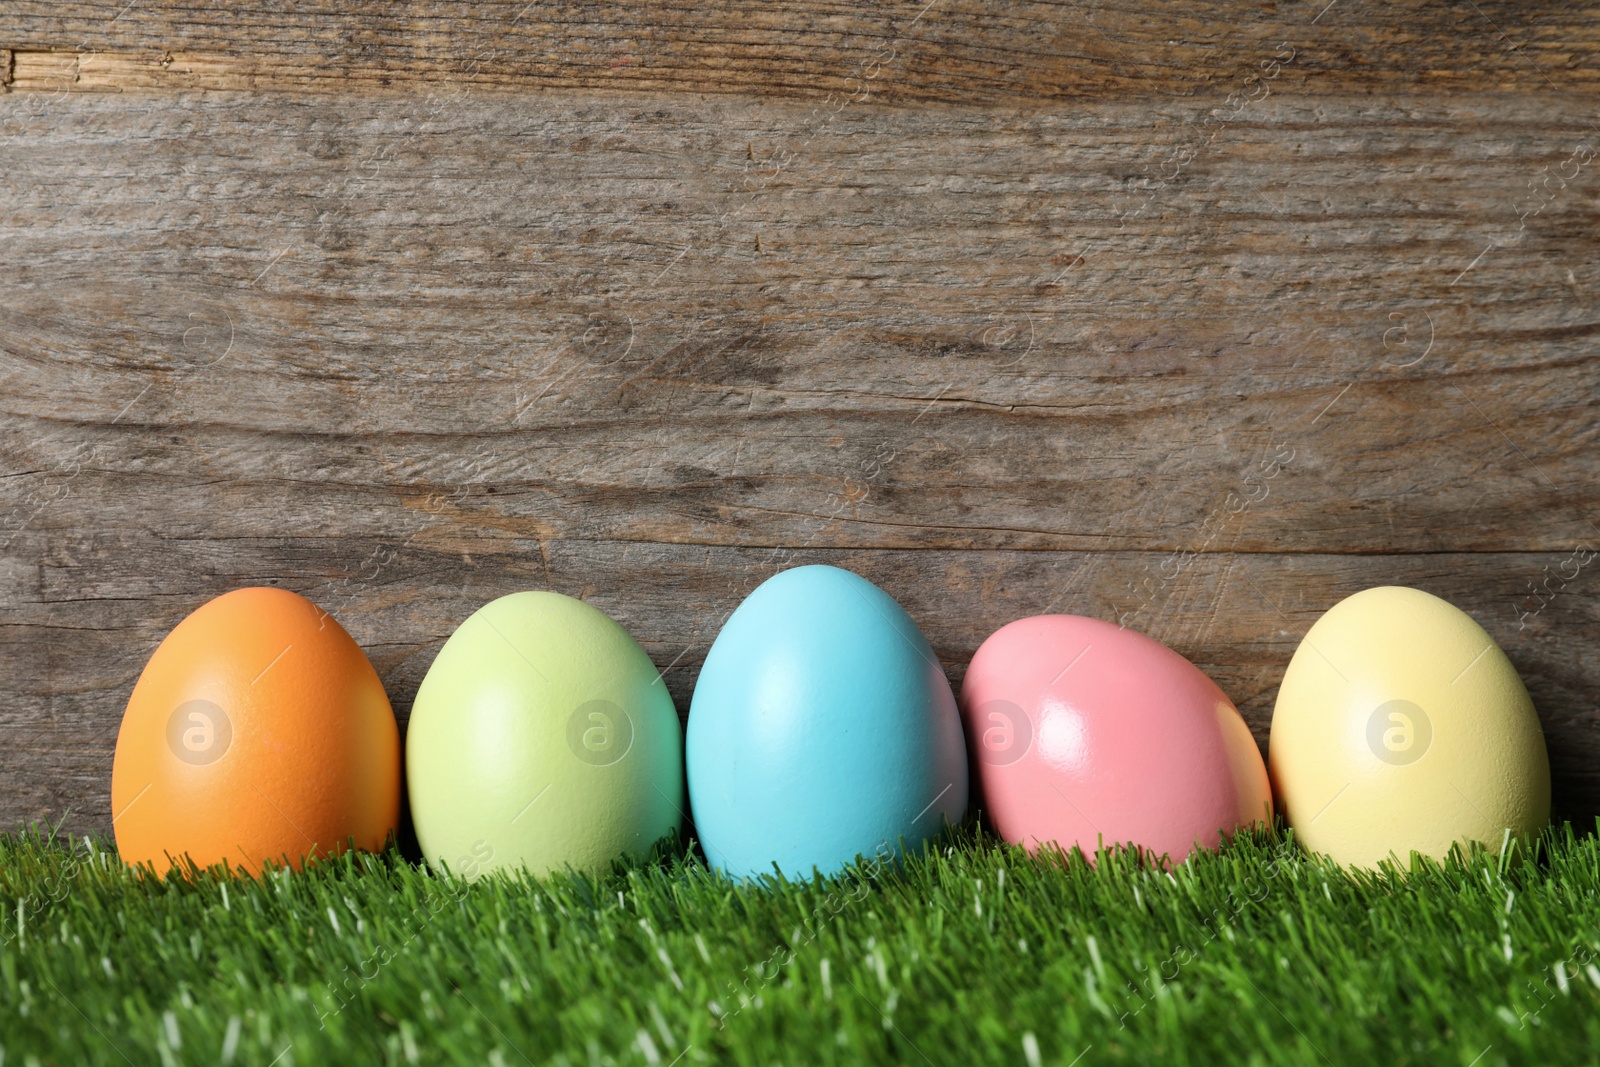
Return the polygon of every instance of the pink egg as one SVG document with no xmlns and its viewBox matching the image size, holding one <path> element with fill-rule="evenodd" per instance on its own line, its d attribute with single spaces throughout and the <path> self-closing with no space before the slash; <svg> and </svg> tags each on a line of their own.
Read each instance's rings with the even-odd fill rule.
<svg viewBox="0 0 1600 1067">
<path fill-rule="evenodd" d="M 1225 833 L 1273 817 L 1270 784 L 1259 750 L 1237 708 L 1211 679 L 1179 654 L 1147 636 L 1096 619 L 1067 615 L 1044 615 L 1013 621 L 990 636 L 976 652 L 963 683 L 961 708 L 983 807 L 1000 836 L 1033 850 L 1052 842 L 1069 851 L 1076 845 L 1092 860 L 1098 846 L 1130 843 L 1179 863 L 1196 847 L 1215 848 Z"/>
</svg>

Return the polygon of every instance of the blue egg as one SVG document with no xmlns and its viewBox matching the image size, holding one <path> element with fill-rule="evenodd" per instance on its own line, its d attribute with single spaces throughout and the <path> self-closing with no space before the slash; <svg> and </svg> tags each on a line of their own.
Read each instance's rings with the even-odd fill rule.
<svg viewBox="0 0 1600 1067">
<path fill-rule="evenodd" d="M 687 776 L 694 821 L 706 856 L 715 867 L 736 878 L 772 874 L 775 865 L 787 878 L 834 873 L 858 858 L 896 858 L 902 846 L 912 850 L 962 816 L 968 799 L 968 764 L 956 702 L 942 669 L 921 631 L 897 602 L 871 582 L 832 566 L 803 566 L 779 573 L 758 587 L 729 618 L 711 647 L 693 695 L 686 736 Z"/>
</svg>

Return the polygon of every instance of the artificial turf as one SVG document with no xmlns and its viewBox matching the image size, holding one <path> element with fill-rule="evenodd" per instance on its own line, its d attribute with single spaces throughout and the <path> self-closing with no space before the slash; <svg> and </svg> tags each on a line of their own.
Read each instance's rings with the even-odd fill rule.
<svg viewBox="0 0 1600 1067">
<path fill-rule="evenodd" d="M 395 854 L 353 855 L 251 880 L 209 873 L 160 881 L 124 869 L 104 842 L 0 834 L 0 1038 L 0 1065 L 157 1063 L 790 1064 L 1412 1063 L 1463 1064 L 1595 1062 L 1600 1047 L 1600 843 L 1563 827 L 1512 861 L 1482 854 L 1357 876 L 1300 852 L 1286 835 L 1258 832 L 1164 872 L 1127 853 L 1034 857 L 965 829 L 899 866 L 865 863 L 837 878 L 737 887 L 679 850 L 598 878 L 460 880 L 426 872 Z"/>
</svg>

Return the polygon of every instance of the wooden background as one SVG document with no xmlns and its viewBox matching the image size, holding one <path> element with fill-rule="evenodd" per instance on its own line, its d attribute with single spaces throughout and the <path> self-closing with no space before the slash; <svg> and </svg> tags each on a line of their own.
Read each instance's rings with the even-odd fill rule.
<svg viewBox="0 0 1600 1067">
<path fill-rule="evenodd" d="M 335 3 L 9 0 L 0 19 L 0 821 L 63 819 L 69 831 L 109 830 L 109 770 L 121 709 L 146 658 L 168 629 L 204 600 L 241 584 L 281 584 L 328 607 L 370 652 L 403 719 L 431 656 L 467 613 L 506 591 L 545 587 L 587 599 L 629 627 L 665 672 L 681 713 L 718 625 L 754 585 L 784 566 L 825 561 L 856 569 L 905 603 L 957 682 L 980 640 L 1010 619 L 1054 609 L 1120 620 L 1173 645 L 1220 681 L 1264 743 L 1277 683 L 1301 635 L 1337 599 L 1372 584 L 1412 584 L 1447 597 L 1482 621 L 1525 676 L 1549 738 L 1558 815 L 1587 821 L 1600 811 L 1600 564 L 1599 361 L 1600 5 L 1545 2 L 1086 3 L 893 0 Z"/>
</svg>

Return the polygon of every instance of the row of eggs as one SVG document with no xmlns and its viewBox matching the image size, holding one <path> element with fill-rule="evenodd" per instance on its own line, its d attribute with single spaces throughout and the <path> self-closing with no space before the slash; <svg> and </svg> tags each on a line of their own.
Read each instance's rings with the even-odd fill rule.
<svg viewBox="0 0 1600 1067">
<path fill-rule="evenodd" d="M 113 829 L 122 858 L 164 872 L 181 861 L 247 870 L 355 848 L 380 849 L 397 829 L 404 788 L 424 857 L 468 877 L 498 868 L 597 871 L 682 829 L 689 811 L 707 860 L 731 876 L 831 874 L 858 858 L 916 848 L 966 812 L 971 788 L 997 834 L 1031 849 L 1133 845 L 1172 862 L 1278 813 L 1307 847 L 1354 866 L 1446 852 L 1471 840 L 1498 848 L 1549 821 L 1549 766 L 1539 722 L 1523 684 L 1502 651 L 1468 615 L 1430 594 L 1400 586 L 1365 590 L 1331 608 L 1301 641 L 1280 687 L 1265 764 L 1244 720 L 1219 686 L 1181 655 L 1140 633 L 1095 619 L 1060 614 L 1019 619 L 991 635 L 974 655 L 957 700 L 929 643 L 898 602 L 867 580 L 835 566 L 802 566 L 772 576 L 739 605 L 712 645 L 694 690 L 685 736 L 660 672 L 625 629 L 593 606 L 552 592 L 520 592 L 493 601 L 465 620 L 437 654 L 416 695 L 404 748 L 386 693 L 366 656 L 339 624 L 305 598 L 279 588 L 241 588 L 202 605 L 161 642 L 137 682 L 119 730 L 112 777 Z"/>
</svg>

